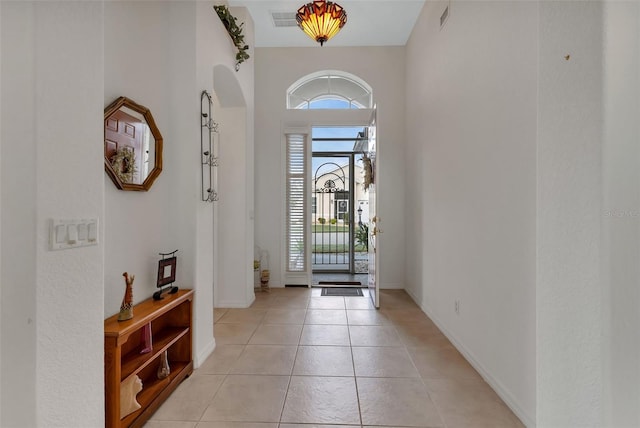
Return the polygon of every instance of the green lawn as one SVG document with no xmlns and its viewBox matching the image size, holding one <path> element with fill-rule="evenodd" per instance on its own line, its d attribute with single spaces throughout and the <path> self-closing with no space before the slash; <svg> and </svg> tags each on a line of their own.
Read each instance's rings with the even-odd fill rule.
<svg viewBox="0 0 640 428">
<path fill-rule="evenodd" d="M 333 244 L 331 245 L 318 245 L 312 246 L 312 253 L 346 253 L 349 249 L 348 245 L 340 244 L 342 245 Z M 356 244 L 354 248 L 355 252 L 366 252 L 364 245 Z"/>
<path fill-rule="evenodd" d="M 344 225 L 337 225 L 323 224 L 325 225 L 317 224 L 312 224 L 312 233 L 326 233 L 345 232 L 349 232 L 349 227 Z"/>
</svg>

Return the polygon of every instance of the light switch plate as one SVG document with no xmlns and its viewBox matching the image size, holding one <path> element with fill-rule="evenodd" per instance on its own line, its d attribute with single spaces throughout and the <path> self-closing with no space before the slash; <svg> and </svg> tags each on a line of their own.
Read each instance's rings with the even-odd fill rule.
<svg viewBox="0 0 640 428">
<path fill-rule="evenodd" d="M 50 222 L 50 250 L 59 250 L 86 246 L 97 245 L 99 241 L 98 238 L 98 218 L 90 219 L 52 219 Z"/>
</svg>

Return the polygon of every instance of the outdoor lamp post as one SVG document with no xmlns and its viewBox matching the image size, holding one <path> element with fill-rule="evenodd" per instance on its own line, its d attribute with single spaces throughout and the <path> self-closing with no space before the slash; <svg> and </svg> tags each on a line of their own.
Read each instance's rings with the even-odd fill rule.
<svg viewBox="0 0 640 428">
<path fill-rule="evenodd" d="M 361 222 L 362 211 L 363 211 L 360 205 L 357 211 L 358 215 L 358 224 L 361 229 L 362 227 L 362 220 Z"/>
</svg>

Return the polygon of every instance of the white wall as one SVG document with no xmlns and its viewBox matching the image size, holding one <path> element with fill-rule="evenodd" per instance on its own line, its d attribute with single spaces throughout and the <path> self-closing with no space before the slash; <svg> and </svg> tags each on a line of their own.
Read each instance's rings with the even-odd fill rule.
<svg viewBox="0 0 640 428">
<path fill-rule="evenodd" d="M 0 426 L 98 427 L 104 424 L 102 320 L 118 310 L 123 293 L 121 273 L 126 270 L 136 275 L 135 301 L 147 298 L 154 290 L 157 251 L 180 248 L 179 280 L 197 289 L 195 337 L 196 365 L 213 349 L 212 324 L 212 245 L 212 207 L 200 201 L 199 142 L 199 98 L 206 73 L 210 88 L 216 63 L 232 68 L 234 60 L 228 37 L 209 3 L 201 2 L 107 2 L 1 2 L 0 9 L 2 20 L 2 89 L 1 179 L 2 258 L 1 359 L 2 389 L 12 394 L 2 394 Z M 165 169 L 149 193 L 117 192 L 103 168 L 103 107 L 122 94 L 150 107 L 165 139 Z M 56 252 L 48 251 L 48 219 L 98 217 L 103 225 L 99 246 Z M 252 66 L 248 65 L 238 79 L 247 100 L 253 100 Z M 207 41 L 196 37 L 211 33 L 205 28 L 214 22 L 214 36 Z M 252 136 L 252 106 L 247 116 L 248 135 Z"/>
<path fill-rule="evenodd" d="M 103 189 L 102 142 L 103 58 L 102 3 L 58 2 L 2 2 L 2 121 L 4 125 L 2 132 L 2 285 L 3 300 L 2 313 L 2 389 L 13 394 L 3 394 L 1 426 L 90 427 L 103 425 L 103 284 L 103 245 L 63 251 L 48 251 L 48 223 L 51 218 L 103 217 Z"/>
<path fill-rule="evenodd" d="M 235 63 L 235 48 L 213 8 L 213 2 L 129 2 L 108 2 L 105 7 L 105 106 L 119 96 L 124 95 L 149 108 L 164 138 L 164 158 L 163 171 L 148 192 L 125 192 L 117 190 L 110 181 L 106 181 L 106 207 L 105 308 L 106 315 L 117 313 L 124 290 L 121 272 L 135 273 L 134 298 L 137 302 L 148 298 L 155 290 L 158 253 L 179 249 L 176 285 L 185 288 L 195 288 L 197 296 L 195 303 L 195 346 L 196 367 L 214 348 L 212 307 L 214 282 L 218 273 L 213 271 L 214 257 L 219 257 L 219 265 L 246 258 L 244 245 L 235 252 L 221 252 L 214 254 L 213 236 L 218 221 L 233 230 L 246 230 L 245 220 L 235 211 L 230 219 L 214 219 L 214 204 L 201 202 L 200 139 L 200 96 L 203 89 L 212 92 L 214 85 L 214 69 L 221 66 L 232 71 Z M 253 102 L 253 69 L 251 60 L 243 64 L 239 73 L 230 72 L 241 98 Z M 248 135 L 242 146 L 229 146 L 245 153 L 252 135 Z M 249 20 L 246 25 L 247 41 L 252 44 L 252 24 Z M 238 167 L 242 170 L 252 170 L 243 156 Z M 247 112 L 244 118 L 249 128 L 253 118 Z M 237 193 L 249 198 L 249 188 Z M 233 12 L 238 16 L 245 9 L 238 9 Z M 131 67 L 136 63 L 145 65 L 141 67 Z"/>
<path fill-rule="evenodd" d="M 197 63 L 196 74 L 197 88 L 200 92 L 206 90 L 216 101 L 214 70 L 219 67 L 233 70 L 235 53 L 226 32 L 217 15 L 213 11 L 212 2 L 196 2 L 196 19 L 197 25 L 196 48 L 197 52 L 196 59 Z M 219 252 L 217 243 L 220 231 L 219 202 L 214 203 L 198 202 L 198 208 L 196 221 L 198 233 L 195 238 L 197 245 L 197 252 L 196 257 L 200 267 L 196 274 L 200 276 L 199 283 L 214 285 L 213 293 L 197 300 L 196 304 L 199 309 L 199 316 L 205 316 L 209 319 L 201 321 L 206 326 L 205 333 L 196 331 L 197 336 L 201 341 L 208 338 L 202 335 L 208 334 L 208 326 L 212 324 L 213 314 L 211 310 L 216 292 L 220 288 L 219 275 L 219 266 L 225 263 L 220 261 L 224 254 Z M 198 362 L 204 361 L 211 349 L 207 348 L 199 351 Z M 201 191 L 201 171 L 197 167 L 197 190 Z M 240 85 L 235 75 L 231 75 L 236 89 L 241 93 Z M 213 108 L 213 119 L 219 123 L 217 107 Z M 196 199 L 200 200 L 201 196 L 199 192 Z M 244 85 L 246 77 L 241 79 Z M 198 103 L 198 116 L 200 113 L 200 108 Z"/>
<path fill-rule="evenodd" d="M 601 272 L 602 169 L 603 69 L 602 54 L 603 40 L 602 33 L 603 23 L 602 2 L 540 2 L 539 71 L 537 179 L 537 356 L 538 360 L 537 387 L 537 421 L 540 426 L 566 426 L 603 427 L 603 395 L 602 282 L 604 278 Z"/>
<path fill-rule="evenodd" d="M 246 148 L 244 144 L 246 137 L 246 119 L 244 106 L 234 108 L 221 108 L 218 113 L 220 124 L 220 140 L 219 193 L 220 200 L 219 209 L 221 224 L 220 233 L 221 263 L 219 267 L 219 286 L 216 290 L 216 299 L 215 303 L 217 307 L 248 307 L 254 299 L 252 281 L 250 291 L 247 287 L 246 274 L 248 262 L 253 261 L 253 257 L 249 260 L 245 255 L 245 250 L 247 234 L 251 234 L 244 223 L 245 215 L 248 215 L 246 200 L 247 184 Z M 236 257 L 227 257 L 233 253 Z M 231 222 L 234 227 L 227 227 Z"/>
<path fill-rule="evenodd" d="M 253 290 L 254 216 L 254 81 L 253 21 L 245 8 L 230 8 L 231 13 L 237 18 L 238 23 L 244 23 L 245 42 L 250 46 L 249 53 L 250 59 L 240 65 L 239 71 L 235 72 L 233 66 L 216 66 L 213 73 L 216 102 L 214 117 L 219 124 L 219 147 L 218 188 L 219 202 L 216 203 L 218 211 L 218 269 L 214 300 L 215 307 L 249 307 L 255 298 Z M 235 56 L 235 50 L 226 36 L 223 41 Z"/>
<path fill-rule="evenodd" d="M 617 427 L 640 426 L 640 332 L 637 327 L 640 323 L 640 290 L 638 286 L 640 278 L 640 171 L 638 167 L 640 156 L 640 128 L 637 121 L 640 113 L 640 4 L 636 2 L 610 2 L 606 4 L 605 27 L 605 125 L 603 153 L 603 176 L 604 200 L 602 216 L 606 258 L 603 266 L 605 347 L 605 425 Z"/>
<path fill-rule="evenodd" d="M 108 2 L 105 6 L 105 106 L 120 96 L 126 96 L 150 109 L 164 140 L 162 172 L 148 192 L 126 192 L 118 190 L 109 179 L 105 179 L 106 200 L 105 245 L 105 317 L 118 312 L 124 291 L 123 271 L 137 275 L 134 285 L 134 300 L 138 302 L 149 298 L 155 289 L 158 253 L 179 250 L 176 283 L 180 288 L 195 288 L 197 297 L 194 308 L 194 355 L 207 354 L 213 347 L 210 307 L 205 304 L 211 300 L 212 288 L 210 259 L 198 264 L 196 253 L 202 257 L 212 252 L 197 252 L 198 224 L 196 220 L 199 210 L 211 211 L 211 207 L 200 201 L 200 173 L 197 157 L 200 147 L 200 131 L 196 120 L 199 116 L 199 88 L 195 85 L 196 69 L 196 3 L 192 2 Z M 210 228 L 202 232 L 211 239 Z"/>
<path fill-rule="evenodd" d="M 30 168 L 24 168 L 17 159 L 36 159 L 37 146 L 33 118 L 35 111 L 35 81 L 34 58 L 35 30 L 34 5 L 29 2 L 2 2 L 0 6 L 2 13 L 2 64 L 1 75 L 3 88 L 1 111 L 3 125 L 1 153 L 2 246 L 1 281 L 2 287 L 1 332 L 2 352 L 1 381 L 3 391 L 12 390 L 12 394 L 2 394 L 2 419 L 0 425 L 35 426 L 36 416 L 35 412 L 36 346 L 36 241 L 36 201 L 37 177 Z M 22 207 L 18 211 L 8 207 Z"/>
<path fill-rule="evenodd" d="M 194 232 L 185 230 L 186 226 L 175 218 L 178 192 L 174 190 L 173 180 L 179 178 L 177 174 L 179 147 L 184 145 L 183 151 L 200 140 L 197 131 L 183 128 L 179 107 L 192 111 L 195 106 L 182 104 L 179 94 L 180 79 L 174 79 L 172 72 L 181 72 L 173 65 L 172 60 L 182 60 L 186 65 L 195 60 L 195 48 L 179 49 L 173 37 L 180 37 L 179 31 L 173 31 L 173 20 L 179 16 L 170 3 L 156 2 L 106 2 L 105 7 L 105 69 L 104 106 L 121 96 L 125 96 L 149 108 L 164 140 L 163 170 L 148 192 L 126 192 L 117 189 L 110 179 L 105 178 L 105 317 L 118 312 L 125 288 L 122 273 L 126 271 L 136 275 L 134 286 L 134 300 L 138 302 L 148 298 L 155 290 L 158 253 L 178 250 L 177 285 L 186 288 L 193 288 L 192 248 L 181 245 L 180 234 L 189 236 Z M 186 38 L 195 38 L 195 27 L 183 28 Z M 181 214 L 187 218 L 190 214 L 190 207 L 186 207 Z M 183 64 L 183 73 L 195 72 Z M 188 186 L 181 186 L 189 195 Z M 197 101 L 192 102 L 197 107 Z"/>
<path fill-rule="evenodd" d="M 406 112 L 407 141 L 406 154 L 406 196 L 407 278 L 406 289 L 525 423 L 533 427 L 536 410 L 535 262 L 536 204 L 536 130 L 538 5 L 533 2 L 448 2 L 426 2 L 407 45 Z M 441 30 L 439 23 L 441 14 L 450 3 L 449 19 Z M 460 301 L 460 314 L 456 315 L 454 308 L 456 299 Z"/>
<path fill-rule="evenodd" d="M 0 177 L 2 177 L 2 117 L 1 113 L 2 109 L 0 104 Z M 0 185 L 0 242 L 2 242 L 2 191 Z M 0 42 L 0 94 L 2 94 L 2 45 Z M 2 421 L 2 382 L 0 382 L 0 421 Z M 1 284 L 2 272 L 2 247 L 0 244 L 0 282 Z M 2 373 L 2 342 L 0 339 L 0 373 Z M 0 8 L 0 34 L 2 34 L 2 8 Z M 0 310 L 2 307 L 2 288 L 0 285 Z M 2 318 L 0 314 L 0 333 L 2 330 Z"/>
<path fill-rule="evenodd" d="M 256 109 L 255 130 L 256 134 L 255 157 L 256 190 L 255 233 L 256 244 L 270 253 L 271 286 L 284 286 L 281 271 L 283 266 L 284 206 L 285 189 L 283 177 L 282 130 L 284 126 L 333 125 L 368 125 L 368 116 L 364 120 L 355 112 L 306 111 L 296 115 L 286 111 L 286 91 L 289 86 L 305 75 L 322 70 L 339 70 L 354 74 L 371 85 L 378 108 L 378 134 L 380 163 L 381 169 L 378 179 L 380 203 L 379 215 L 382 220 L 380 227 L 385 231 L 380 237 L 380 288 L 403 288 L 404 284 L 404 177 L 404 86 L 405 52 L 403 47 L 370 47 L 342 48 L 327 46 L 317 48 L 257 48 L 256 53 Z M 355 117 L 359 123 L 348 123 Z"/>
<path fill-rule="evenodd" d="M 246 106 L 244 127 L 245 131 L 245 157 L 244 162 L 246 166 L 245 180 L 246 184 L 244 221 L 246 230 L 245 237 L 244 259 L 246 264 L 244 270 L 244 287 L 248 302 L 254 300 L 254 273 L 253 268 L 255 237 L 255 128 L 255 51 L 255 26 L 252 18 L 247 9 L 237 7 L 230 10 L 244 25 L 245 40 L 250 47 L 249 52 L 251 57 L 245 65 L 240 67 L 243 74 L 243 92 Z"/>
</svg>

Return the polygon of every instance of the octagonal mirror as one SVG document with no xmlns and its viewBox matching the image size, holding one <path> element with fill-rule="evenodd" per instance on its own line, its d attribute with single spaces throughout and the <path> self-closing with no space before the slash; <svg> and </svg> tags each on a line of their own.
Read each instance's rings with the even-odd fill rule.
<svg viewBox="0 0 640 428">
<path fill-rule="evenodd" d="M 149 190 L 151 186 L 162 170 L 162 154 L 163 140 L 149 109 L 125 97 L 120 97 L 107 107 L 104 112 L 104 140 L 105 170 L 117 187 L 122 190 L 145 191 Z"/>
</svg>

